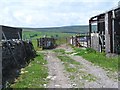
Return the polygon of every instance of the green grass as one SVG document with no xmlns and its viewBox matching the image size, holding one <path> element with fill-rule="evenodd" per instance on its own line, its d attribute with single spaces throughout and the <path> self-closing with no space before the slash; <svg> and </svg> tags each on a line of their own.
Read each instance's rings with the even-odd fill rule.
<svg viewBox="0 0 120 90">
<path fill-rule="evenodd" d="M 114 71 L 118 71 L 118 57 L 109 58 L 105 56 L 105 53 L 100 53 L 92 49 L 88 48 L 86 50 L 84 49 L 78 48 L 74 48 L 74 49 L 77 54 L 76 55 L 82 56 L 82 57 L 91 62 L 104 68 L 108 70 Z"/>
<path fill-rule="evenodd" d="M 68 77 L 71 79 L 69 80 L 74 80 L 75 78 L 76 77 L 72 75 Z"/>
<path fill-rule="evenodd" d="M 61 37 L 56 40 L 56 44 L 59 45 L 63 44 L 68 43 L 66 40 L 67 36 L 63 36 L 65 37 Z"/>
<path fill-rule="evenodd" d="M 63 36 L 65 40 L 66 37 L 72 36 L 74 34 L 67 33 L 53 32 L 47 32 L 33 31 L 28 31 L 24 30 L 23 33 L 23 39 L 26 39 L 24 38 L 29 39 L 30 39 L 30 35 L 31 36 L 35 35 L 36 33 L 37 36 L 31 38 L 31 39 L 34 39 L 42 37 L 45 35 L 48 37 L 51 37 L 52 36 L 57 39 L 57 38 L 62 39 L 63 39 Z"/>
<path fill-rule="evenodd" d="M 62 54 L 65 54 L 65 50 L 63 49 L 56 49 L 52 51 L 54 51 L 54 52 Z"/>
<path fill-rule="evenodd" d="M 77 69 L 76 68 L 66 67 L 66 70 L 69 72 L 77 72 Z"/>
<path fill-rule="evenodd" d="M 88 80 L 89 82 L 94 81 L 96 81 L 96 77 L 91 74 L 86 74 L 81 77 L 85 80 Z"/>
<path fill-rule="evenodd" d="M 58 56 L 59 59 L 64 62 L 71 64 L 80 65 L 80 63 L 74 60 L 67 56 Z"/>
<path fill-rule="evenodd" d="M 38 53 L 38 56 L 32 61 L 31 61 L 29 65 L 23 69 L 22 68 L 22 72 L 25 72 L 23 73 L 22 73 L 18 79 L 17 79 L 16 83 L 12 84 L 11 87 L 12 88 L 44 88 L 44 84 L 47 84 L 48 82 L 49 81 L 45 78 L 48 76 L 48 70 L 46 66 L 45 66 L 47 63 L 47 61 L 43 59 L 44 57 L 44 55 L 40 53 Z"/>
<path fill-rule="evenodd" d="M 74 60 L 67 56 L 58 56 L 59 59 L 63 62 L 64 62 L 65 69 L 68 73 L 69 72 L 73 73 L 74 71 L 74 73 L 77 72 L 78 72 L 77 65 L 80 65 L 80 63 L 75 61 L 76 60 Z M 72 64 L 72 68 L 71 66 Z M 75 66 L 74 67 L 74 65 L 75 65 Z"/>
</svg>

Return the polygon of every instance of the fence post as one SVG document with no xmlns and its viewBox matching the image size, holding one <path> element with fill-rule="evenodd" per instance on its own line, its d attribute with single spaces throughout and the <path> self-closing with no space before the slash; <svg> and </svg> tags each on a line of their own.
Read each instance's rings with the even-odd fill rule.
<svg viewBox="0 0 120 90">
<path fill-rule="evenodd" d="M 0 89 L 2 89 L 2 26 L 0 26 Z"/>
<path fill-rule="evenodd" d="M 90 43 L 89 41 L 90 46 L 88 47 L 91 47 L 91 33 L 92 31 L 91 20 L 89 20 L 89 35 Z"/>
</svg>

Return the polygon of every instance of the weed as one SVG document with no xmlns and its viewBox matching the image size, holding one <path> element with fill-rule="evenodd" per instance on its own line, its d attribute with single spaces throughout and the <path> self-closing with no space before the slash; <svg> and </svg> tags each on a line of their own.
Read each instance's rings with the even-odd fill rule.
<svg viewBox="0 0 120 90">
<path fill-rule="evenodd" d="M 85 80 L 88 80 L 89 82 L 97 80 L 96 79 L 96 77 L 90 74 L 86 74 L 81 77 Z"/>
<path fill-rule="evenodd" d="M 76 79 L 75 78 L 75 76 L 72 75 L 68 77 L 71 79 L 72 80 Z"/>
</svg>

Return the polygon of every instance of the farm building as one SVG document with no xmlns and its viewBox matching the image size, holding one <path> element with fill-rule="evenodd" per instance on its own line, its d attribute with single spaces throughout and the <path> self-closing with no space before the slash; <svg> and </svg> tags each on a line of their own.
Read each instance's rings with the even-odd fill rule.
<svg viewBox="0 0 120 90">
<path fill-rule="evenodd" d="M 31 59 L 35 57 L 35 51 L 33 47 L 32 42 L 28 41 L 23 41 L 22 38 L 22 30 L 21 28 L 17 28 L 5 26 L 0 26 L 1 39 L 0 42 L 1 43 L 0 47 L 2 52 L 0 52 L 1 55 L 0 55 L 2 67 L 2 87 L 4 88 L 6 87 L 6 83 L 10 81 L 9 80 L 11 76 L 11 75 L 14 76 L 13 74 L 17 73 L 16 72 L 14 69 L 18 70 L 25 66 L 27 62 L 28 64 L 30 60 Z"/>
<path fill-rule="evenodd" d="M 117 7 L 117 8 L 110 10 L 104 13 L 98 15 L 91 18 L 90 17 L 89 23 L 89 27 L 90 43 L 90 47 L 98 51 L 103 52 L 103 51 L 107 53 L 114 53 L 118 54 L 119 53 L 120 55 L 120 7 Z M 96 29 L 97 30 L 93 31 L 93 25 L 95 26 L 96 24 Z"/>
<path fill-rule="evenodd" d="M 43 49 L 51 49 L 55 48 L 56 44 L 55 43 L 55 39 L 53 38 L 43 37 L 45 38 L 41 38 L 37 39 L 37 46 Z"/>
</svg>

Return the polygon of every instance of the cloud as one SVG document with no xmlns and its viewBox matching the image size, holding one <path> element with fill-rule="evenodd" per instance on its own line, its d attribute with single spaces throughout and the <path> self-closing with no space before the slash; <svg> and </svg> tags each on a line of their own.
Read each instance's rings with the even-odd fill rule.
<svg viewBox="0 0 120 90">
<path fill-rule="evenodd" d="M 58 26 L 73 25 L 88 24 L 88 22 L 89 18 L 93 16 L 103 12 L 110 9 L 115 6 L 117 5 L 118 0 L 111 0 L 113 1 L 107 0 L 8 0 L 0 0 L 0 12 L 1 10 L 0 19 L 0 24 L 4 25 L 8 25 L 22 27 L 41 27 Z"/>
</svg>

